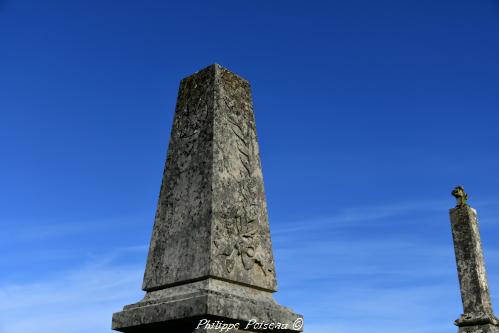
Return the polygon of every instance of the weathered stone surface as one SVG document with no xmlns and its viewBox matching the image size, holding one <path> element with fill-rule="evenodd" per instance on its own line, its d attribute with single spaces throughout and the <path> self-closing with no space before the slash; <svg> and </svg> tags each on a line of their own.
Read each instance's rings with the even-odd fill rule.
<svg viewBox="0 0 499 333">
<path fill-rule="evenodd" d="M 272 291 L 277 290 L 266 206 L 249 82 L 217 65 L 213 65 L 181 81 L 173 127 L 144 280 L 143 289 L 147 291 L 154 290 L 182 282 L 212 276 Z"/>
<path fill-rule="evenodd" d="M 198 279 L 209 275 L 210 271 L 212 199 L 211 191 L 213 170 L 211 166 L 213 146 L 214 74 L 213 69 L 209 68 L 181 81 L 174 121 L 160 193 L 143 285 L 143 289 L 147 291 L 158 289 L 183 281 Z"/>
<path fill-rule="evenodd" d="M 210 278 L 205 280 L 177 286 L 148 293 L 142 301 L 133 305 L 125 306 L 124 311 L 113 315 L 113 329 L 125 332 L 149 332 L 151 328 L 165 329 L 182 322 L 182 327 L 194 331 L 201 319 L 219 320 L 225 323 L 239 323 L 242 330 L 253 318 L 260 322 L 285 324 L 287 329 L 277 330 L 281 332 L 297 332 L 293 325 L 297 319 L 301 317 L 290 310 L 277 304 L 269 292 Z M 251 325 L 246 331 L 255 331 Z"/>
<path fill-rule="evenodd" d="M 244 328 L 252 320 L 283 325 L 286 329 L 273 330 L 265 329 L 264 332 L 299 332 L 303 325 L 293 326 L 296 321 L 302 321 L 302 317 L 276 303 L 271 295 L 277 288 L 264 189 L 249 82 L 217 65 L 212 65 L 181 81 L 172 131 L 143 284 L 146 295 L 142 301 L 124 307 L 123 311 L 113 314 L 113 329 L 124 332 L 166 332 L 181 333 L 221 331 L 197 328 L 200 319 L 221 320 L 226 323 L 238 323 L 242 326 L 233 332 L 259 331 L 255 327 Z"/>
<path fill-rule="evenodd" d="M 464 326 L 463 326 L 459 328 L 459 329 L 458 333 L 499 333 L 499 327 L 496 326 L 491 324 L 487 324 L 485 325 Z"/>
<path fill-rule="evenodd" d="M 453 191 L 453 195 L 458 199 L 458 205 L 454 208 L 450 210 L 450 215 L 456 260 L 461 292 L 462 301 L 464 312 L 454 323 L 460 328 L 459 332 L 473 333 L 484 332 L 496 332 L 499 322 L 493 312 L 488 286 L 481 243 L 476 210 L 472 208 L 465 203 L 467 196 L 462 187 L 458 187 Z"/>
</svg>

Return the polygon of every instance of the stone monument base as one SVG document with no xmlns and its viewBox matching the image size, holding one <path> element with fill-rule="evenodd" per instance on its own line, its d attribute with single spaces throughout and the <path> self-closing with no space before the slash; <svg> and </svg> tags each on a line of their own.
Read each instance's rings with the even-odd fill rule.
<svg viewBox="0 0 499 333">
<path fill-rule="evenodd" d="M 495 317 L 493 313 L 488 313 L 481 311 L 477 312 L 471 312 L 463 314 L 454 322 L 459 328 L 458 333 L 499 333 L 499 320 Z"/>
<path fill-rule="evenodd" d="M 486 324 L 484 325 L 465 326 L 459 327 L 458 333 L 499 333 L 499 327 L 492 324 Z"/>
<path fill-rule="evenodd" d="M 128 333 L 193 333 L 216 332 L 299 332 L 303 330 L 303 317 L 296 314 L 290 309 L 279 305 L 273 298 L 271 292 L 257 289 L 211 278 L 171 287 L 147 293 L 142 301 L 124 307 L 123 311 L 113 314 L 112 329 Z"/>
</svg>

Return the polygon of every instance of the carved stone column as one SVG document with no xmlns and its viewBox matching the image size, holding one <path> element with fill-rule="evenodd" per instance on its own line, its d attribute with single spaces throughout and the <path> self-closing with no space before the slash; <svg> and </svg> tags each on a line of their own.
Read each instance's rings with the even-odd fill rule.
<svg viewBox="0 0 499 333">
<path fill-rule="evenodd" d="M 267 211 L 250 88 L 247 81 L 218 65 L 212 65 L 182 80 L 180 84 L 175 115 L 143 284 L 146 295 L 142 301 L 124 307 L 123 311 L 113 314 L 113 329 L 124 332 L 171 332 L 175 333 L 210 332 L 210 324 L 239 323 L 238 331 L 253 331 L 258 329 L 258 322 L 288 327 L 277 332 L 301 332 L 301 317 L 274 301 L 272 294 L 277 288 Z M 202 319 L 210 320 L 208 326 L 199 326 Z M 254 325 L 246 326 L 255 321 Z"/>
<path fill-rule="evenodd" d="M 457 198 L 458 202 L 456 207 L 450 210 L 450 215 L 456 260 L 464 312 L 455 322 L 459 329 L 459 333 L 499 333 L 499 322 L 493 313 L 488 286 L 481 244 L 476 210 L 466 204 L 467 196 L 462 187 L 457 186 L 452 193 Z"/>
</svg>

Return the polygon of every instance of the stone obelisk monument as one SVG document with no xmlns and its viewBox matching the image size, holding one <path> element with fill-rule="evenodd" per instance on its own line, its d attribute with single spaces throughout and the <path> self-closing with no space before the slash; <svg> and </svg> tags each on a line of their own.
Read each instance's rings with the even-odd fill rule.
<svg viewBox="0 0 499 333">
<path fill-rule="evenodd" d="M 172 131 L 142 288 L 147 293 L 142 301 L 124 307 L 123 311 L 113 314 L 112 329 L 123 332 L 162 333 L 225 332 L 224 327 L 232 332 L 258 331 L 273 332 L 302 332 L 303 318 L 277 303 L 272 296 L 277 286 L 257 138 L 249 82 L 220 66 L 215 64 L 181 80 Z"/>
<path fill-rule="evenodd" d="M 456 260 L 464 312 L 455 322 L 459 329 L 459 333 L 499 333 L 499 321 L 494 315 L 490 298 L 477 218 L 477 212 L 465 202 L 468 197 L 463 187 L 459 186 L 452 191 L 452 195 L 456 197 L 458 205 L 450 210 L 450 215 Z"/>
</svg>

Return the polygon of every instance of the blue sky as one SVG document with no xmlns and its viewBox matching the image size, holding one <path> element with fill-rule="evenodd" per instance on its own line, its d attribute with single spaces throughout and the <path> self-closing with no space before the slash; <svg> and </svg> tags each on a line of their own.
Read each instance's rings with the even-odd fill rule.
<svg viewBox="0 0 499 333">
<path fill-rule="evenodd" d="M 306 333 L 456 333 L 452 322 L 462 313 L 447 210 L 455 204 L 449 192 L 459 183 L 470 193 L 470 204 L 478 210 L 493 303 L 499 306 L 499 222 L 499 154 L 499 4 L 498 0 L 262 1 L 80 1 L 0 0 L 0 226 L 0 333 L 93 333 L 110 332 L 111 314 L 143 297 L 140 288 L 180 79 L 216 61 L 251 81 L 279 286 L 276 299 L 305 316 Z"/>
</svg>

